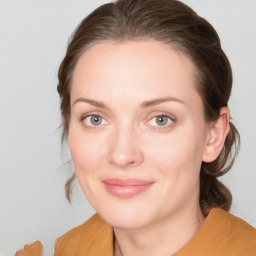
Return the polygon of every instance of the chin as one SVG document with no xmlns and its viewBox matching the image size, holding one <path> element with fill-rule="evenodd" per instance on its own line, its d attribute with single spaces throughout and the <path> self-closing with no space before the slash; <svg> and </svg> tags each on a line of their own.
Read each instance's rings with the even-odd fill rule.
<svg viewBox="0 0 256 256">
<path fill-rule="evenodd" d="M 113 227 L 115 228 L 122 229 L 139 229 L 144 227 L 151 222 L 146 220 L 143 215 L 141 215 L 129 213 L 129 214 L 120 215 L 118 214 L 112 214 L 108 216 L 107 215 L 101 216 L 105 221 Z"/>
<path fill-rule="evenodd" d="M 109 205 L 107 206 L 109 207 L 104 207 L 104 205 L 101 205 L 101 207 L 97 209 L 95 209 L 96 211 L 103 219 L 106 222 L 110 225 L 116 228 L 123 229 L 138 229 L 146 226 L 150 223 L 154 221 L 155 217 L 155 212 L 152 212 L 153 206 L 152 208 L 152 204 L 149 209 L 146 205 L 136 203 L 126 202 L 122 202 L 121 204 Z"/>
</svg>

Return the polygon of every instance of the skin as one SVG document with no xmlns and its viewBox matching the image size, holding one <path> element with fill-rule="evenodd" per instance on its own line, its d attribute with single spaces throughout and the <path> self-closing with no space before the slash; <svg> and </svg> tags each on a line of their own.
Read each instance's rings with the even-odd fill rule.
<svg viewBox="0 0 256 256">
<path fill-rule="evenodd" d="M 184 54 L 160 42 L 152 41 L 129 41 L 125 42 L 102 42 L 94 45 L 83 53 L 79 59 L 73 74 L 71 93 L 71 115 L 69 127 L 68 142 L 78 181 L 87 199 L 101 217 L 114 228 L 116 240 L 114 255 L 134 255 L 170 255 L 174 253 L 187 243 L 194 235 L 200 227 L 204 220 L 199 204 L 199 174 L 202 161 L 213 161 L 218 155 L 223 145 L 228 129 L 229 113 L 227 108 L 222 108 L 219 121 L 213 124 L 206 122 L 201 98 L 196 89 L 195 67 L 191 60 Z M 134 196 L 126 198 L 121 198 L 108 193 L 101 180 L 108 178 L 135 179 L 150 181 L 154 184 L 145 191 Z M 91 115 L 96 115 L 102 117 L 102 122 L 98 125 L 91 124 Z M 160 115 L 164 115 L 166 125 L 159 125 L 156 119 Z M 145 103 L 153 100 L 169 98 L 168 100 L 149 105 Z"/>
</svg>

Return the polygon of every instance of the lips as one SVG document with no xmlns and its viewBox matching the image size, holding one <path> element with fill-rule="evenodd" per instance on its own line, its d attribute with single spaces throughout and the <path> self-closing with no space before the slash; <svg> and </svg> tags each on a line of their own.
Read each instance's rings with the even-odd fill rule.
<svg viewBox="0 0 256 256">
<path fill-rule="evenodd" d="M 128 198 L 139 194 L 145 191 L 151 187 L 154 183 L 153 181 L 149 181 L 133 179 L 127 179 L 114 178 L 110 179 L 106 179 L 102 180 L 102 184 L 103 183 L 106 190 L 106 191 L 112 195 L 123 198 Z"/>
</svg>

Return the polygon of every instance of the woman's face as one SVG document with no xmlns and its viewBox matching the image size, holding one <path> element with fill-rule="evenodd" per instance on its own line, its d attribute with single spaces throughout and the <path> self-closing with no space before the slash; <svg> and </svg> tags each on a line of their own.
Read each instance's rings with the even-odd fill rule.
<svg viewBox="0 0 256 256">
<path fill-rule="evenodd" d="M 152 41 L 128 41 L 119 43 L 109 42 L 104 42 L 96 44 L 84 52 L 76 65 L 73 76 L 71 94 L 71 116 L 69 129 L 68 142 L 76 173 L 79 183 L 87 199 L 102 218 L 114 227 L 125 228 L 138 228 L 157 223 L 171 216 L 175 216 L 199 206 L 199 174 L 201 164 L 209 137 L 209 129 L 204 117 L 202 101 L 196 89 L 195 66 L 187 56 L 160 42 Z"/>
</svg>

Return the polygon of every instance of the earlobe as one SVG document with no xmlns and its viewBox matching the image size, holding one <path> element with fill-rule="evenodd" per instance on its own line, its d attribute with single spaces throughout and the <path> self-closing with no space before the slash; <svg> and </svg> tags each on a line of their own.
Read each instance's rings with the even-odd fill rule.
<svg viewBox="0 0 256 256">
<path fill-rule="evenodd" d="M 228 134 L 230 127 L 229 123 L 230 119 L 230 113 L 228 107 L 222 107 L 220 110 L 220 114 L 218 120 L 213 123 L 210 125 L 209 136 L 204 152 L 202 161 L 205 162 L 211 162 L 215 160 L 218 156 L 223 148 L 226 137 Z"/>
</svg>

